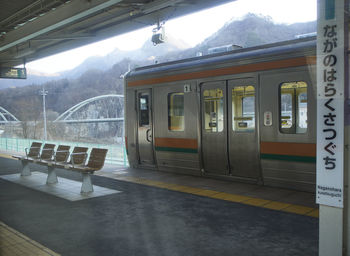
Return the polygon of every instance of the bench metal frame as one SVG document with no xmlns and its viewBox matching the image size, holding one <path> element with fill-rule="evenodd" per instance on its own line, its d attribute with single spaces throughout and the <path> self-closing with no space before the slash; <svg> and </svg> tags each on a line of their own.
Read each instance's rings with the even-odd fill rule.
<svg viewBox="0 0 350 256">
<path fill-rule="evenodd" d="M 41 146 L 39 148 L 38 153 L 31 156 L 31 152 L 36 151 L 38 147 L 32 146 L 36 144 L 33 143 L 30 149 L 25 149 L 26 156 L 12 156 L 21 161 L 22 167 L 20 176 L 30 176 L 31 172 L 29 166 L 30 162 L 47 166 L 48 174 L 46 182 L 47 185 L 56 184 L 58 183 L 58 178 L 56 172 L 57 167 L 62 169 L 80 172 L 82 176 L 81 194 L 85 194 L 93 192 L 93 184 L 90 175 L 99 170 L 103 167 L 108 149 L 103 149 L 93 148 L 90 153 L 90 155 L 87 165 L 86 162 L 88 155 L 88 148 L 82 147 L 75 147 L 72 153 L 69 156 L 69 146 L 59 145 L 56 152 L 54 151 L 55 145 L 52 147 L 53 144 L 45 144 L 39 155 Z M 62 154 L 67 154 L 65 158 L 60 161 L 56 161 L 58 157 L 62 158 Z M 48 151 L 52 151 L 52 154 L 44 154 Z M 60 150 L 65 147 L 68 148 L 67 150 Z M 68 155 L 70 160 L 68 161 Z"/>
</svg>

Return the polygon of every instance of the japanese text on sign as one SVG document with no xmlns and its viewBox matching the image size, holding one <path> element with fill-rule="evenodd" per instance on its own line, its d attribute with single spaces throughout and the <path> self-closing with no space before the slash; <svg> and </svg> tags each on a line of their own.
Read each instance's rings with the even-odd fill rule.
<svg viewBox="0 0 350 256">
<path fill-rule="evenodd" d="M 343 207 L 343 160 L 344 134 L 343 130 L 344 126 L 344 30 L 341 20 L 342 14 L 341 4 L 334 9 L 335 14 L 331 16 L 329 11 L 322 2 L 319 11 L 317 54 L 317 110 L 318 114 L 317 127 L 317 185 L 316 189 L 317 197 L 317 203 L 338 207 Z"/>
</svg>

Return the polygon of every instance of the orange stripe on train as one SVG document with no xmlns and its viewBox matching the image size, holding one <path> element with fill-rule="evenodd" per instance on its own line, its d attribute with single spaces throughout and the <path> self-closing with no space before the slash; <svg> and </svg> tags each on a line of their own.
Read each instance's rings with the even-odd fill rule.
<svg viewBox="0 0 350 256">
<path fill-rule="evenodd" d="M 128 87 L 136 86 L 149 85 L 163 83 L 185 80 L 204 78 L 215 76 L 228 75 L 243 73 L 268 70 L 282 68 L 312 65 L 316 63 L 316 56 L 307 56 L 305 57 L 301 57 L 290 59 L 281 60 L 268 62 L 263 62 L 244 65 L 238 66 L 234 66 L 223 68 L 193 72 L 189 73 L 179 74 L 153 78 L 141 80 L 129 81 L 128 83 Z"/>
<path fill-rule="evenodd" d="M 155 138 L 155 146 L 158 147 L 164 147 L 181 148 L 196 149 L 198 148 L 198 144 L 197 139 L 193 139 L 175 138 Z"/>
<path fill-rule="evenodd" d="M 260 150 L 261 154 L 274 154 L 279 155 L 300 156 L 304 156 L 315 157 L 316 155 L 316 144 L 310 143 L 297 143 L 275 142 L 261 142 L 260 145 Z"/>
</svg>

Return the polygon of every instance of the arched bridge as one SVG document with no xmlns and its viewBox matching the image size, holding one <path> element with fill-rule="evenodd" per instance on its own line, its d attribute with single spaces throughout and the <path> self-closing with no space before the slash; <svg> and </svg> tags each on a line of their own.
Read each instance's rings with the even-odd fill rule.
<svg viewBox="0 0 350 256">
<path fill-rule="evenodd" d="M 16 123 L 20 122 L 16 117 L 4 108 L 0 106 L 0 124 L 3 124 Z"/>
<path fill-rule="evenodd" d="M 108 103 L 108 99 L 119 99 L 119 101 L 124 100 L 124 95 L 109 94 L 111 95 L 103 95 L 91 98 L 81 102 L 70 108 L 59 116 L 54 122 L 73 123 L 87 123 L 110 122 L 117 122 L 124 121 L 124 117 L 112 116 L 115 111 L 109 111 L 110 104 Z M 104 110 L 102 114 L 101 113 L 97 116 L 96 115 L 97 109 L 89 109 L 89 105 L 99 104 L 97 102 L 103 103 L 101 102 L 105 101 L 105 105 L 99 106 Z M 78 113 L 83 111 L 84 109 L 88 112 L 91 112 L 90 117 L 82 118 L 80 117 L 85 117 L 80 114 L 78 118 Z M 102 115 L 104 117 L 97 117 Z M 123 103 L 120 105 L 123 106 Z"/>
</svg>

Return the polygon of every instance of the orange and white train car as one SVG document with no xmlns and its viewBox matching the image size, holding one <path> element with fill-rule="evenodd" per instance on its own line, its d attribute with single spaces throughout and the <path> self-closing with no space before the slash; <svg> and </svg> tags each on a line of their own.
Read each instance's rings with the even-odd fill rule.
<svg viewBox="0 0 350 256">
<path fill-rule="evenodd" d="M 129 72 L 125 78 L 125 131 L 128 159 L 131 167 L 151 168 L 156 170 L 236 180 L 313 192 L 315 187 L 316 151 L 316 78 L 315 70 L 316 60 L 316 41 L 313 37 L 249 48 L 138 68 Z"/>
</svg>

